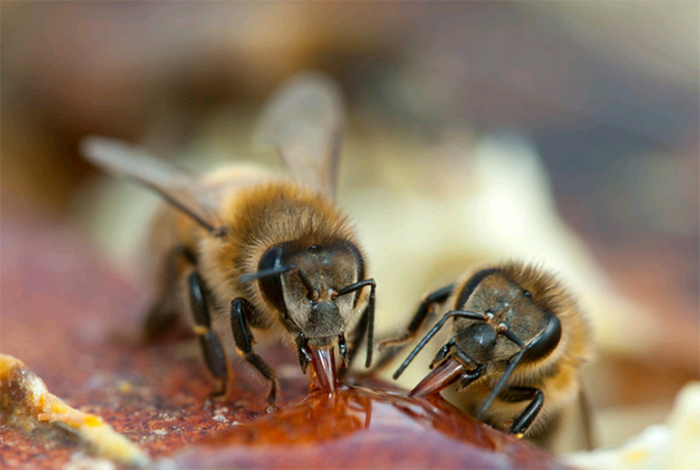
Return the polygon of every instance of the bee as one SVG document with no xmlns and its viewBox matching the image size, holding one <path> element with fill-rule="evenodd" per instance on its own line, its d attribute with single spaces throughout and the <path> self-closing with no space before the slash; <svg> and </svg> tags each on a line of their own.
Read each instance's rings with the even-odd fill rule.
<svg viewBox="0 0 700 470">
<path fill-rule="evenodd" d="M 335 379 L 334 349 L 337 344 L 343 364 L 348 367 L 362 337 L 367 336 L 367 366 L 371 365 L 375 306 L 375 281 L 367 276 L 367 263 L 348 220 L 334 204 L 337 165 L 344 120 L 343 95 L 331 81 L 316 75 L 306 74 L 293 79 L 274 95 L 263 111 L 257 131 L 257 141 L 274 145 L 292 176 L 277 175 L 260 167 L 239 164 L 218 170 L 199 178 L 140 149 L 112 139 L 89 137 L 81 145 L 85 158 L 108 172 L 125 176 L 159 193 L 165 201 L 157 214 L 150 238 L 149 256 L 143 262 L 154 275 L 158 299 L 146 322 L 147 335 L 156 336 L 182 313 L 190 317 L 208 369 L 219 384 L 213 395 L 226 395 L 230 367 L 218 333 L 212 326 L 212 316 L 229 315 L 236 350 L 271 384 L 267 400 L 274 409 L 280 387 L 275 373 L 255 351 L 252 329 L 284 331 L 296 344 L 300 366 L 305 373 L 311 361 L 323 387 L 332 392 Z M 346 341 L 346 328 L 361 310 L 361 315 L 351 334 L 355 342 Z"/>
<path fill-rule="evenodd" d="M 452 320 L 451 338 L 438 352 L 431 364 L 432 371 L 410 392 L 410 396 L 419 397 L 437 393 L 456 382 L 467 411 L 480 420 L 520 438 L 531 430 L 535 436 L 567 405 L 574 402 L 580 390 L 579 368 L 590 357 L 592 340 L 588 322 L 572 298 L 552 276 L 535 267 L 519 263 L 506 263 L 470 271 L 458 282 L 433 292 L 424 298 L 403 336 L 395 339 L 380 342 L 380 349 L 404 344 L 416 337 L 422 325 L 436 305 L 447 304 L 450 308 L 417 345 L 393 375 L 396 380 L 421 350 L 448 321 Z M 585 430 L 590 441 L 590 429 Z"/>
</svg>

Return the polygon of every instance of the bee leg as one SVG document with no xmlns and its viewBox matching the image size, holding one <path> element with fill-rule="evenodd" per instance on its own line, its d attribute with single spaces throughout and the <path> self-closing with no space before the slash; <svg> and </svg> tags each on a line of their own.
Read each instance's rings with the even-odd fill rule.
<svg viewBox="0 0 700 470">
<path fill-rule="evenodd" d="M 512 402 L 516 402 L 526 400 L 531 400 L 527 406 L 514 420 L 509 430 L 510 433 L 516 435 L 516 437 L 521 438 L 534 422 L 543 407 L 544 401 L 544 395 L 540 389 L 525 387 L 511 387 L 505 396 L 505 401 Z"/>
<path fill-rule="evenodd" d="M 228 367 L 225 353 L 218 337 L 215 332 L 211 329 L 211 321 L 205 292 L 203 288 L 199 274 L 195 271 L 190 274 L 188 278 L 188 286 L 190 299 L 191 309 L 195 322 L 194 331 L 199 338 L 203 354 L 208 368 L 211 373 L 219 382 L 219 389 L 210 395 L 212 396 L 223 396 L 226 394 L 228 382 Z"/>
<path fill-rule="evenodd" d="M 345 295 L 359 290 L 367 286 L 371 288 L 367 305 L 362 314 L 358 323 L 352 333 L 353 341 L 350 347 L 346 346 L 344 362 L 346 362 L 348 367 L 350 366 L 363 337 L 367 335 L 367 353 L 365 367 L 368 368 L 371 366 L 373 349 L 374 325 L 375 299 L 376 282 L 372 279 L 361 281 L 346 287 L 338 291 L 337 296 Z"/>
<path fill-rule="evenodd" d="M 359 348 L 361 342 L 366 333 L 368 324 L 368 319 L 367 308 L 366 306 L 358 322 L 355 326 L 350 335 L 350 339 L 346 342 L 345 351 L 345 357 L 344 362 L 346 362 L 347 366 L 339 371 L 340 377 L 343 377 L 348 370 Z"/>
<path fill-rule="evenodd" d="M 279 385 L 276 375 L 263 359 L 252 350 L 253 336 L 248 326 L 247 315 L 254 315 L 255 309 L 250 302 L 243 298 L 237 298 L 232 301 L 231 312 L 231 324 L 234 338 L 238 352 L 242 356 L 258 370 L 271 384 L 271 389 L 267 398 L 268 403 L 274 407 L 277 400 Z"/>
<path fill-rule="evenodd" d="M 375 370 L 379 370 L 385 366 L 401 352 L 405 344 L 416 338 L 421 328 L 430 314 L 434 312 L 434 305 L 445 303 L 454 290 L 455 284 L 451 284 L 435 291 L 425 296 L 421 302 L 416 312 L 413 316 L 404 334 L 395 338 L 383 340 L 379 342 L 378 347 L 381 355 L 374 368 Z"/>
</svg>

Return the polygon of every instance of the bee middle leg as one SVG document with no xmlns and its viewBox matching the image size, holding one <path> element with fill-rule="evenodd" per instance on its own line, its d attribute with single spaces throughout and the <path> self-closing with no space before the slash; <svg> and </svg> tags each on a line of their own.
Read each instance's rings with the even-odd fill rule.
<svg viewBox="0 0 700 470">
<path fill-rule="evenodd" d="M 510 387 L 503 397 L 506 402 L 516 402 L 530 400 L 530 402 L 526 407 L 513 421 L 509 430 L 510 433 L 520 437 L 530 428 L 539 414 L 544 404 L 544 394 L 540 389 L 528 387 Z"/>
<path fill-rule="evenodd" d="M 237 298 L 232 301 L 231 312 L 231 324 L 234 338 L 238 352 L 242 356 L 258 370 L 264 378 L 271 382 L 271 388 L 267 400 L 270 405 L 274 406 L 277 400 L 279 385 L 276 375 L 273 371 L 261 357 L 253 352 L 252 345 L 254 341 L 253 335 L 248 325 L 247 317 L 255 315 L 255 308 L 250 302 L 243 298 Z"/>
<path fill-rule="evenodd" d="M 211 328 L 211 318 L 209 312 L 205 291 L 202 286 L 201 280 L 199 274 L 195 271 L 188 276 L 188 287 L 192 312 L 195 322 L 194 331 L 199 338 L 202 351 L 208 368 L 211 373 L 219 382 L 219 388 L 210 396 L 223 396 L 226 394 L 228 382 L 228 366 L 226 356 L 220 341 L 216 334 Z"/>
</svg>

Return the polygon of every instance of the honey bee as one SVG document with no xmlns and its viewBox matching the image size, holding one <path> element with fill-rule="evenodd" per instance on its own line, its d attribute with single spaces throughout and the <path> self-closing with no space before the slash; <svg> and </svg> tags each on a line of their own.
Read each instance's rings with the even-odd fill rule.
<svg viewBox="0 0 700 470">
<path fill-rule="evenodd" d="M 451 338 L 438 352 L 431 364 L 432 371 L 410 392 L 410 396 L 419 397 L 439 392 L 455 382 L 467 409 L 473 416 L 495 427 L 521 437 L 530 431 L 536 436 L 566 406 L 575 401 L 580 391 L 579 367 L 590 358 L 592 339 L 588 322 L 572 298 L 553 277 L 532 266 L 516 263 L 507 263 L 470 271 L 457 283 L 440 289 L 425 297 L 402 337 L 380 342 L 380 349 L 403 344 L 414 338 L 435 306 L 443 303 L 452 306 L 417 345 L 393 375 L 396 380 L 421 350 L 448 321 L 452 319 Z M 586 437 L 590 440 L 590 428 L 586 426 Z"/>
<path fill-rule="evenodd" d="M 293 177 L 281 176 L 264 169 L 240 164 L 224 168 L 199 178 L 136 147 L 114 140 L 90 136 L 81 143 L 84 157 L 106 171 L 131 178 L 160 194 L 166 202 L 157 214 L 150 238 L 150 253 L 144 264 L 154 272 L 159 298 L 146 321 L 147 335 L 155 336 L 182 313 L 188 311 L 194 333 L 198 336 L 206 365 L 219 384 L 213 395 L 225 395 L 230 373 L 226 353 L 212 323 L 212 317 L 230 312 L 230 323 L 237 351 L 271 384 L 267 400 L 274 408 L 279 390 L 277 375 L 253 349 L 254 339 L 251 329 L 285 331 L 295 342 L 301 367 L 305 373 L 311 361 L 323 386 L 331 392 L 335 378 L 334 349 L 337 344 L 343 364 L 348 367 L 361 340 L 367 335 L 367 368 L 372 359 L 376 281 L 366 277 L 367 264 L 347 218 L 334 205 L 337 165 L 344 118 L 342 95 L 332 81 L 308 73 L 294 79 L 276 93 L 263 111 L 257 132 L 258 141 L 274 145 Z M 346 343 L 346 328 L 361 310 L 360 318 Z"/>
</svg>

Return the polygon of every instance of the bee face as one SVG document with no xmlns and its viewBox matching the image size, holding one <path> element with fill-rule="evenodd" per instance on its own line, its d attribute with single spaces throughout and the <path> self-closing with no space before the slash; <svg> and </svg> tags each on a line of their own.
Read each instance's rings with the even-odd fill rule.
<svg viewBox="0 0 700 470">
<path fill-rule="evenodd" d="M 352 244 L 344 240 L 330 240 L 323 243 L 306 243 L 302 240 L 296 240 L 272 247 L 260 260 L 259 270 L 274 268 L 281 266 L 292 266 L 297 269 L 275 278 L 264 278 L 258 280 L 263 295 L 280 313 L 287 329 L 296 334 L 303 334 L 310 346 L 320 348 L 334 345 L 339 335 L 349 320 L 356 303 L 357 296 L 337 296 L 340 290 L 357 282 L 362 276 L 362 265 L 359 253 Z"/>
<path fill-rule="evenodd" d="M 483 279 L 460 309 L 479 313 L 485 316 L 486 321 L 478 321 L 461 318 L 455 318 L 453 332 L 456 347 L 463 353 L 458 356 L 462 358 L 467 357 L 477 364 L 506 362 L 521 350 L 517 345 L 499 333 L 499 329 L 506 328 L 515 334 L 527 346 L 535 340 L 544 332 L 552 317 L 546 310 L 544 305 L 539 304 L 529 291 L 509 279 L 499 272 L 494 272 Z M 551 346 L 547 352 L 551 352 L 559 341 L 560 335 L 545 339 Z M 531 361 L 535 357 L 529 353 Z"/>
</svg>

